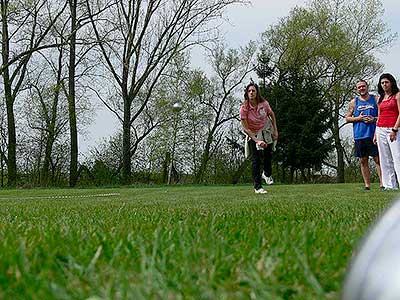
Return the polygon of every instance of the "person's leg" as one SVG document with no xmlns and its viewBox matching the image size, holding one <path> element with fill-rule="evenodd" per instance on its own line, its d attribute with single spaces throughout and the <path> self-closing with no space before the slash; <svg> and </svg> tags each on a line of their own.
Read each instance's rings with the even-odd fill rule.
<svg viewBox="0 0 400 300">
<path fill-rule="evenodd" d="M 264 161 L 263 168 L 264 174 L 266 177 L 270 177 L 272 174 L 272 148 L 273 144 L 268 144 L 268 147 L 263 150 L 264 154 Z"/>
<path fill-rule="evenodd" d="M 261 157 L 260 152 L 264 150 L 257 150 L 256 145 L 256 143 L 252 140 L 250 140 L 249 143 L 250 148 L 252 157 L 252 173 L 254 188 L 257 190 L 261 188 L 262 188 L 261 181 L 261 175 L 260 171 L 261 163 Z"/>
<path fill-rule="evenodd" d="M 392 142 L 389 143 L 390 149 L 392 155 L 393 161 L 393 165 L 396 175 L 397 179 L 397 183 L 396 184 L 396 180 L 394 177 L 393 184 L 396 187 L 394 188 L 398 188 L 398 183 L 400 183 L 400 134 L 398 133 L 397 132 L 396 140 Z"/>
<path fill-rule="evenodd" d="M 365 185 L 366 188 L 370 188 L 370 171 L 368 161 L 369 158 L 367 157 L 364 157 L 360 158 L 361 171 Z"/>
<path fill-rule="evenodd" d="M 360 140 L 355 140 L 355 157 L 359 158 L 361 172 L 365 186 L 365 189 L 370 189 L 370 173 L 368 161 L 369 157 L 369 143 L 368 139 L 358 139 Z"/>
<path fill-rule="evenodd" d="M 375 163 L 377 171 L 378 177 L 379 177 L 380 187 L 383 187 L 382 177 L 382 173 L 380 165 L 379 155 L 377 155 L 373 157 L 373 159 Z"/>
<path fill-rule="evenodd" d="M 378 150 L 379 150 L 379 158 L 382 174 L 382 183 L 385 188 L 392 189 L 396 187 L 394 184 L 393 178 L 395 182 L 395 175 L 392 156 L 390 149 L 389 142 L 390 144 L 389 135 L 389 129 L 380 127 L 377 127 L 376 130 Z"/>
<path fill-rule="evenodd" d="M 373 138 L 368 138 L 367 140 L 366 138 L 366 143 L 365 152 L 363 156 L 370 157 L 372 157 L 375 163 L 375 165 L 377 170 L 378 178 L 379 176 L 380 187 L 382 187 L 382 177 L 380 165 L 378 148 L 376 144 L 374 143 Z M 368 170 L 370 173 L 369 167 Z"/>
</svg>

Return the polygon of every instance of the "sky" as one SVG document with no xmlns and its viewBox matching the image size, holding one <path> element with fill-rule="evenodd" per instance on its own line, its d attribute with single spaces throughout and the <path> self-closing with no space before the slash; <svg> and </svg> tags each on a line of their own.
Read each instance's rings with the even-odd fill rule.
<svg viewBox="0 0 400 300">
<path fill-rule="evenodd" d="M 237 47 L 251 40 L 258 40 L 261 33 L 271 26 L 277 24 L 280 19 L 287 16 L 292 8 L 296 6 L 306 6 L 309 1 L 301 0 L 280 0 L 276 1 L 270 0 L 251 0 L 252 4 L 246 7 L 237 5 L 229 9 L 227 13 L 229 20 L 229 24 L 224 25 L 223 28 L 226 32 L 226 39 L 231 47 Z M 386 53 L 377 55 L 385 67 L 384 72 L 392 73 L 400 82 L 400 61 L 399 57 L 400 51 L 400 36 Z M 383 19 L 390 29 L 392 33 L 397 33 L 400 35 L 400 20 L 398 12 L 398 0 L 381 0 L 383 7 L 385 11 Z"/>
<path fill-rule="evenodd" d="M 256 41 L 260 39 L 260 34 L 272 25 L 277 24 L 280 19 L 287 16 L 292 8 L 296 6 L 306 6 L 308 0 L 252 0 L 250 5 L 244 7 L 240 5 L 236 5 L 229 8 L 226 13 L 227 22 L 221 27 L 221 31 L 224 33 L 226 42 L 229 47 L 234 48 L 247 44 L 251 40 Z M 85 135 L 80 135 L 79 140 L 80 153 L 85 155 L 90 147 L 94 146 L 99 143 L 102 139 L 112 135 L 121 126 L 112 114 L 105 109 L 98 109 L 92 125 L 87 128 Z M 384 65 L 384 71 L 393 74 L 400 82 L 400 36 L 384 54 L 379 54 L 378 57 Z M 384 17 L 384 21 L 390 29 L 392 33 L 400 33 L 400 18 L 398 17 L 397 0 L 381 0 L 385 10 Z M 204 65 L 206 59 L 193 52 L 193 65 Z"/>
</svg>

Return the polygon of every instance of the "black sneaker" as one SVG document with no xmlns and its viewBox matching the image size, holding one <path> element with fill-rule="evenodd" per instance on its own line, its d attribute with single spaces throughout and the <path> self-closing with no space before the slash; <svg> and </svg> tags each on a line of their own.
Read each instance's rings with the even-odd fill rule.
<svg viewBox="0 0 400 300">
<path fill-rule="evenodd" d="M 366 186 L 362 189 L 367 191 L 371 190 L 369 189 L 371 188 Z"/>
</svg>

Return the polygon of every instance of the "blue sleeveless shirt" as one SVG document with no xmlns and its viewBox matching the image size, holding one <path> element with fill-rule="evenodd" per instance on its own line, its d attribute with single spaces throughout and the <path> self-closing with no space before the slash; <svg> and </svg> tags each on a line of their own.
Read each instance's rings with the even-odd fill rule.
<svg viewBox="0 0 400 300">
<path fill-rule="evenodd" d="M 355 98 L 355 104 L 353 116 L 358 117 L 362 112 L 364 116 L 368 115 L 374 117 L 378 117 L 378 109 L 374 95 L 370 95 L 369 99 L 365 102 L 358 97 Z M 371 123 L 357 122 L 353 122 L 353 128 L 354 140 L 369 138 L 373 138 L 375 131 L 376 126 L 376 122 Z"/>
</svg>

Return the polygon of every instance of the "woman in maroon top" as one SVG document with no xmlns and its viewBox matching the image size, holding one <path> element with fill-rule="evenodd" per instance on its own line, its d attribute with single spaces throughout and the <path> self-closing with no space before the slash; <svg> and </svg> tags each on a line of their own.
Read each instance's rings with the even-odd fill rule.
<svg viewBox="0 0 400 300">
<path fill-rule="evenodd" d="M 379 98 L 378 105 L 379 114 L 375 134 L 379 151 L 379 158 L 381 163 L 382 177 L 382 183 L 385 189 L 398 189 L 398 184 L 400 181 L 400 135 L 398 131 L 400 126 L 400 93 L 395 79 L 391 74 L 385 73 L 380 76 L 378 87 Z"/>
</svg>

